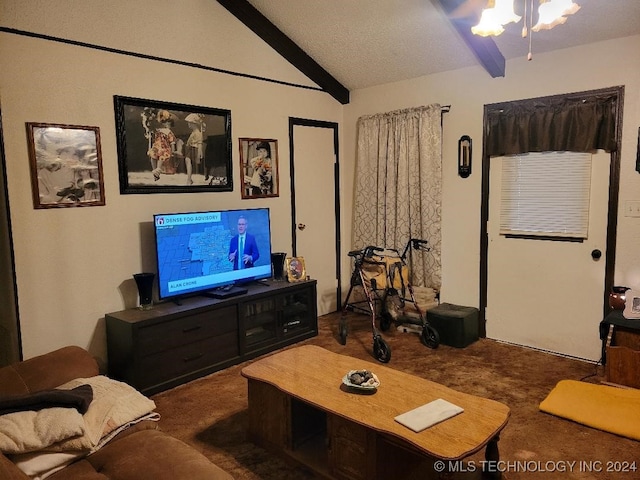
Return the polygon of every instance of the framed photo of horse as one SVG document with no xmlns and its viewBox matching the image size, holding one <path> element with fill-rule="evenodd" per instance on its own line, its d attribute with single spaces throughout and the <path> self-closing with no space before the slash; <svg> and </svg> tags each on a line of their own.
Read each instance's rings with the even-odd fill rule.
<svg viewBox="0 0 640 480">
<path fill-rule="evenodd" d="M 121 194 L 158 193 L 182 193 L 208 191 L 233 191 L 231 155 L 231 114 L 229 110 L 119 96 L 114 96 L 120 187 Z"/>
</svg>

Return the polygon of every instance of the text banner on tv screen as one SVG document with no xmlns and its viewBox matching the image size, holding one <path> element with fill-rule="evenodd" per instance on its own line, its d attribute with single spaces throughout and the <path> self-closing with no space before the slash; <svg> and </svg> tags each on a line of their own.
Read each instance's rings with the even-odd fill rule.
<svg viewBox="0 0 640 480">
<path fill-rule="evenodd" d="M 165 226 L 183 225 L 201 223 L 221 222 L 221 212 L 210 212 L 208 213 L 198 213 L 174 215 L 166 215 L 156 216 L 156 226 L 160 227 Z"/>
<path fill-rule="evenodd" d="M 167 287 L 169 292 L 173 293 L 195 288 L 206 288 L 211 286 L 214 282 L 231 283 L 235 281 L 244 279 L 249 275 L 262 276 L 271 274 L 271 266 L 260 266 L 238 271 L 231 271 L 226 273 L 209 276 L 190 278 L 178 281 L 168 282 Z"/>
</svg>

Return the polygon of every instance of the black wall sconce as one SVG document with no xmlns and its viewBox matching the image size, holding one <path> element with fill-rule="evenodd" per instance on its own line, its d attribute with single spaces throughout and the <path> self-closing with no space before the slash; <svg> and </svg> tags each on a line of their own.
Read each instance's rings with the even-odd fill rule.
<svg viewBox="0 0 640 480">
<path fill-rule="evenodd" d="M 472 141 L 471 137 L 467 135 L 463 135 L 459 140 L 458 145 L 458 172 L 459 176 L 463 178 L 467 178 L 471 174 L 472 164 Z"/>
</svg>

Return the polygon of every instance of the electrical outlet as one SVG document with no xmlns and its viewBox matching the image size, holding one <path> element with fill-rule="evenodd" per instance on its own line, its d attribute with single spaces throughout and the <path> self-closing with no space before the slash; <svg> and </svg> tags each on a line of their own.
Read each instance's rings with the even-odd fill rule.
<svg viewBox="0 0 640 480">
<path fill-rule="evenodd" d="M 629 217 L 640 217 L 640 201 L 628 200 L 625 203 L 624 216 Z"/>
</svg>

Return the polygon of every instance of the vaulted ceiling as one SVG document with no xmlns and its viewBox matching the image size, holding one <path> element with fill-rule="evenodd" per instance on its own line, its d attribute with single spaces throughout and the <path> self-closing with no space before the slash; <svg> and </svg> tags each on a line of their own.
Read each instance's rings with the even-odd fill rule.
<svg viewBox="0 0 640 480">
<path fill-rule="evenodd" d="M 487 0 L 217 0 L 221 4 L 313 81 L 343 104 L 349 103 L 349 90 L 382 84 L 481 64 L 491 77 L 506 76 L 505 60 L 521 57 L 526 58 L 531 38 L 534 63 L 536 54 L 601 41 L 640 34 L 640 0 L 575 0 L 582 8 L 563 25 L 531 35 L 526 40 L 521 37 L 522 23 L 508 26 L 506 31 L 499 37 L 483 38 L 470 34 L 470 26 L 475 24 Z M 525 1 L 530 12 L 530 2 L 537 4 L 539 0 L 516 0 L 516 13 L 523 14 Z"/>
</svg>

